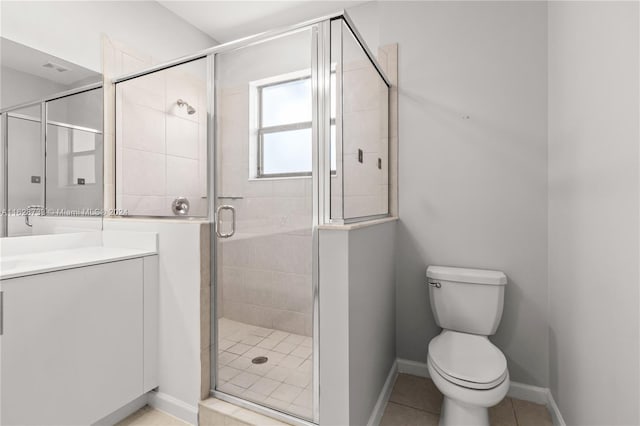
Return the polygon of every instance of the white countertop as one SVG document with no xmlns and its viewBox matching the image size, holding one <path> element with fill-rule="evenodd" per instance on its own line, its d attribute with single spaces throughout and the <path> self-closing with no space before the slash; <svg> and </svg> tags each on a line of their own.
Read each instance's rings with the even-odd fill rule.
<svg viewBox="0 0 640 426">
<path fill-rule="evenodd" d="M 341 231 L 350 231 L 364 228 L 374 226 L 385 223 L 399 220 L 400 219 L 396 216 L 385 217 L 385 218 L 365 220 L 360 222 L 356 222 L 345 224 L 331 224 L 321 225 L 317 228 L 320 230 Z"/>
<path fill-rule="evenodd" d="M 158 254 L 157 241 L 157 235 L 153 233 L 100 233 L 61 234 L 57 236 L 43 236 L 15 237 L 21 239 L 11 241 L 3 238 L 0 255 L 0 280 L 25 276 L 130 259 L 154 255 Z"/>
<path fill-rule="evenodd" d="M 87 266 L 153 255 L 157 254 L 156 252 L 137 249 L 99 247 L 87 247 L 72 249 L 59 250 L 36 253 L 11 256 L 3 256 L 0 260 L 0 279 L 6 279 L 67 269 Z"/>
</svg>

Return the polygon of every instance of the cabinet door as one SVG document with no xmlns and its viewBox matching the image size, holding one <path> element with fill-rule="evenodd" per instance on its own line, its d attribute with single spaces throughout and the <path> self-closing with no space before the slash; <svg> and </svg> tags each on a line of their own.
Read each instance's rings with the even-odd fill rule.
<svg viewBox="0 0 640 426">
<path fill-rule="evenodd" d="M 1 425 L 85 425 L 96 421 L 142 394 L 143 330 L 143 259 L 135 259 L 5 280 L 1 282 L 4 300 L 4 332 L 1 338 L 1 375 Z"/>
</svg>

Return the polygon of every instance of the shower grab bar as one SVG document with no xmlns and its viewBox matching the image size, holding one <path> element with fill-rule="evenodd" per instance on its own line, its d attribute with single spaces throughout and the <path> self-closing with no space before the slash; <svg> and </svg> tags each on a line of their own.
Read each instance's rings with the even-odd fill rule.
<svg viewBox="0 0 640 426">
<path fill-rule="evenodd" d="M 230 205 L 220 205 L 216 210 L 215 231 L 217 236 L 221 238 L 228 238 L 232 237 L 235 233 L 236 227 L 236 215 L 235 208 Z M 227 210 L 231 211 L 232 215 L 232 228 L 230 232 L 226 233 L 221 233 L 221 213 L 223 210 Z"/>
</svg>

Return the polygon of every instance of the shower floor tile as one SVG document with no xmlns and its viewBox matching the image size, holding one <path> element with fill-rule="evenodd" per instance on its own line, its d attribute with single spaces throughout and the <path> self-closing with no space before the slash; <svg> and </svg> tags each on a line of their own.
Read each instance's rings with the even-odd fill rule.
<svg viewBox="0 0 640 426">
<path fill-rule="evenodd" d="M 313 373 L 312 338 L 304 336 L 266 328 L 258 327 L 227 319 L 222 317 L 218 322 L 218 390 L 279 410 L 287 412 L 308 419 L 312 418 Z M 268 357 L 268 362 L 261 364 L 253 364 L 250 360 L 260 356 Z"/>
</svg>

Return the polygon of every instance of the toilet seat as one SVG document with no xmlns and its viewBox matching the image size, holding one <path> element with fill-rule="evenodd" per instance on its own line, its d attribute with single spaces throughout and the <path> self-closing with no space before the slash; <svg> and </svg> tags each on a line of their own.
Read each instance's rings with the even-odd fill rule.
<svg viewBox="0 0 640 426">
<path fill-rule="evenodd" d="M 441 334 L 430 341 L 428 357 L 433 367 L 443 378 L 452 383 L 471 389 L 485 390 L 494 388 L 504 382 L 508 374 L 506 359 L 501 351 L 489 341 L 488 337 L 445 330 Z"/>
</svg>

